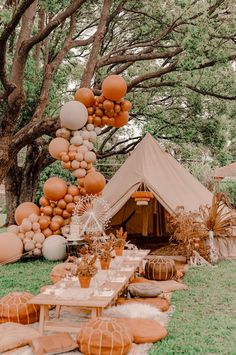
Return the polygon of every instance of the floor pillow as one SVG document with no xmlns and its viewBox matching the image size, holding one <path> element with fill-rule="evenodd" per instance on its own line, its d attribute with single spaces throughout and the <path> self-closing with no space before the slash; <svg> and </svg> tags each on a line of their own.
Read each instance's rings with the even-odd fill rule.
<svg viewBox="0 0 236 355">
<path fill-rule="evenodd" d="M 181 282 L 182 283 L 172 280 L 169 280 L 165 281 L 154 281 L 159 288 L 162 289 L 163 293 L 172 292 L 178 290 L 186 290 L 189 288 L 185 284 Z"/>
<path fill-rule="evenodd" d="M 78 344 L 74 341 L 70 334 L 69 334 L 65 332 L 60 332 L 62 333 L 58 333 L 46 336 L 41 336 L 37 338 L 32 340 L 31 345 L 32 350 L 34 355 L 53 354 L 62 354 L 60 353 L 71 351 L 77 348 L 78 348 Z"/>
<path fill-rule="evenodd" d="M 118 320 L 125 326 L 125 327 L 129 329 L 132 334 L 134 338 L 134 342 L 138 344 L 151 343 L 153 343 L 165 338 L 167 335 L 167 330 L 160 324 L 157 321 L 148 319 L 138 318 L 131 319 L 129 318 L 122 318 Z"/>
<path fill-rule="evenodd" d="M 136 283 L 150 283 L 148 284 L 152 283 L 152 281 L 147 279 L 148 278 L 142 277 L 137 277 L 133 278 L 130 282 L 131 284 Z"/>
<path fill-rule="evenodd" d="M 117 305 L 135 303 L 141 303 L 148 304 L 154 307 L 155 307 L 161 311 L 164 312 L 168 311 L 170 306 L 170 302 L 165 298 L 158 297 L 148 298 L 138 298 L 128 299 L 124 297 L 119 297 L 116 303 Z"/>
<path fill-rule="evenodd" d="M 133 337 L 130 331 L 121 324 L 117 319 L 96 318 L 92 319 L 83 325 L 78 335 L 77 341 L 78 341 L 80 351 L 86 355 L 127 355 L 132 345 Z"/>
<path fill-rule="evenodd" d="M 176 275 L 176 271 L 175 262 L 171 258 L 159 256 L 154 256 L 148 260 L 145 265 L 145 274 L 148 279 L 155 280 L 168 280 L 173 279 Z"/>
<path fill-rule="evenodd" d="M 162 293 L 163 293 L 161 289 L 155 284 L 145 283 L 133 283 L 135 284 L 130 284 L 128 287 L 128 291 L 131 296 L 134 297 L 156 297 Z"/>
<path fill-rule="evenodd" d="M 61 263 L 55 266 L 54 266 L 50 274 L 51 281 L 54 283 L 58 282 L 59 281 L 68 275 L 74 274 L 74 273 L 76 270 L 76 265 L 73 263 Z"/>
<path fill-rule="evenodd" d="M 39 317 L 39 312 L 40 308 L 39 305 L 27 304 L 27 303 L 33 296 L 32 294 L 25 292 L 13 292 L 1 298 L 0 303 L 0 323 L 9 322 L 14 322 L 24 324 L 28 324 L 33 323 L 38 321 Z"/>
<path fill-rule="evenodd" d="M 103 311 L 103 316 L 113 318 L 136 318 L 153 319 L 159 322 L 160 324 L 165 325 L 168 321 L 168 316 L 167 314 L 162 312 L 158 309 L 155 307 L 148 304 L 134 302 L 134 303 L 125 304 L 112 307 L 107 309 Z"/>
<path fill-rule="evenodd" d="M 6 352 L 6 351 L 10 350 L 27 345 L 35 338 L 39 337 L 40 333 L 36 330 L 28 326 L 9 322 L 2 324 L 0 324 L 0 353 Z"/>
</svg>

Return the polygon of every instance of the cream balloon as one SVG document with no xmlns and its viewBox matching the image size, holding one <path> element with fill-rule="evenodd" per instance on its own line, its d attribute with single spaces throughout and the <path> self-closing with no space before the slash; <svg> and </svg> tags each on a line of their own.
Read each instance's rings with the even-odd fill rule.
<svg viewBox="0 0 236 355">
<path fill-rule="evenodd" d="M 81 102 L 75 101 L 68 101 L 61 109 L 60 114 L 61 126 L 72 130 L 76 130 L 80 129 L 86 124 L 88 119 L 88 115 L 87 108 Z"/>
<path fill-rule="evenodd" d="M 89 141 L 93 143 L 96 141 L 97 137 L 97 135 L 95 131 L 91 131 L 90 134 Z"/>
<path fill-rule="evenodd" d="M 78 154 L 79 152 L 84 154 L 85 153 L 89 150 L 88 149 L 86 146 L 83 145 L 79 146 L 77 149 Z"/>
<path fill-rule="evenodd" d="M 54 261 L 59 260 L 63 260 L 66 256 L 66 239 L 61 236 L 57 235 L 52 235 L 45 240 L 43 244 L 42 251 L 43 256 L 48 260 Z"/>
<path fill-rule="evenodd" d="M 96 160 L 96 154 L 93 152 L 87 152 L 86 154 L 85 152 L 84 159 L 87 163 L 94 163 Z"/>
<path fill-rule="evenodd" d="M 48 147 L 49 152 L 52 157 L 58 160 L 60 160 L 60 154 L 63 152 L 67 153 L 69 148 L 69 144 L 68 140 L 65 139 L 60 137 L 56 137 L 58 138 L 53 139 L 50 143 Z"/>
<path fill-rule="evenodd" d="M 90 131 L 94 131 L 94 127 L 95 128 L 93 124 L 87 124 L 86 127 L 87 130 Z"/>
<path fill-rule="evenodd" d="M 20 230 L 19 226 L 15 225 L 11 225 L 7 228 L 7 232 L 11 232 L 12 233 L 17 234 L 21 231 Z"/>
<path fill-rule="evenodd" d="M 83 143 L 83 138 L 79 135 L 75 135 L 77 136 L 72 137 L 70 141 L 71 144 L 76 145 L 82 145 Z"/>
<path fill-rule="evenodd" d="M 72 172 L 72 175 L 76 177 L 76 178 L 80 178 L 85 176 L 86 174 L 86 170 L 81 168 L 77 169 Z"/>
<path fill-rule="evenodd" d="M 88 140 L 90 138 L 90 134 L 89 131 L 85 130 L 81 132 L 81 136 L 83 139 L 84 140 Z"/>
</svg>

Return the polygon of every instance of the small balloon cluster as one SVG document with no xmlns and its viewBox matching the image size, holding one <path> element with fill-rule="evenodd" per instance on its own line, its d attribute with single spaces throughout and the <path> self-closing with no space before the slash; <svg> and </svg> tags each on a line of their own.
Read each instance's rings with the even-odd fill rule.
<svg viewBox="0 0 236 355">
<path fill-rule="evenodd" d="M 125 80 L 121 77 L 117 75 L 110 75 L 102 82 L 102 96 L 95 97 L 91 89 L 85 88 L 78 89 L 75 94 L 75 100 L 65 103 L 60 112 L 61 128 L 57 130 L 56 135 L 57 137 L 50 142 L 49 147 L 49 153 L 56 159 L 60 160 L 63 168 L 67 169 L 72 171 L 72 175 L 76 177 L 80 195 L 93 194 L 99 194 L 103 189 L 106 183 L 103 175 L 95 171 L 92 164 L 96 162 L 96 155 L 93 150 L 96 139 L 101 132 L 101 127 L 107 125 L 119 128 L 127 123 L 129 116 L 128 112 L 131 108 L 131 103 L 123 97 L 127 91 L 127 86 Z"/>
</svg>

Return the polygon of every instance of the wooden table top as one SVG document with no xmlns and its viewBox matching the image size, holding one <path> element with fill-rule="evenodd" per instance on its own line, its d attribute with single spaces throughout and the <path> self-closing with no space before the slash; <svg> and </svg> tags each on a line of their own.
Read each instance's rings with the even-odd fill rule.
<svg viewBox="0 0 236 355">
<path fill-rule="evenodd" d="M 116 257 L 114 261 L 112 261 L 110 270 L 99 270 L 97 274 L 91 279 L 91 287 L 87 288 L 81 288 L 78 279 L 68 280 L 64 279 L 53 285 L 48 287 L 45 291 L 35 296 L 27 302 L 31 304 L 48 305 L 75 306 L 93 308 L 105 308 L 109 306 L 113 300 L 125 286 L 133 275 L 136 269 L 149 252 L 149 250 L 141 250 L 133 254 L 130 252 L 125 254 L 121 257 Z"/>
</svg>

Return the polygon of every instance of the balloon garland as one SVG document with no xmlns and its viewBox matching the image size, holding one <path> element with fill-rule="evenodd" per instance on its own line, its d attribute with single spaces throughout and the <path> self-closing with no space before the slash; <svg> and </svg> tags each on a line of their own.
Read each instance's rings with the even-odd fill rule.
<svg viewBox="0 0 236 355">
<path fill-rule="evenodd" d="M 43 187 L 43 195 L 39 201 L 40 208 L 32 202 L 26 202 L 19 205 L 15 212 L 15 218 L 17 225 L 10 226 L 8 230 L 18 236 L 21 240 L 24 247 L 24 251 L 32 255 L 38 256 L 42 254 L 43 244 L 46 238 L 52 235 L 60 234 L 62 228 L 69 224 L 76 204 L 82 196 L 91 195 L 100 195 L 106 183 L 105 177 L 101 173 L 96 171 L 93 165 L 96 161 L 96 154 L 94 151 L 94 144 L 103 127 L 108 126 L 119 128 L 127 124 L 129 117 L 128 111 L 131 109 L 132 105 L 130 101 L 124 99 L 127 89 L 127 85 L 124 79 L 117 75 L 110 75 L 102 82 L 102 94 L 96 97 L 90 88 L 81 88 L 76 91 L 74 100 L 65 103 L 60 110 L 60 116 L 61 128 L 56 131 L 56 138 L 52 139 L 49 145 L 49 153 L 55 159 L 60 161 L 63 168 L 71 171 L 72 175 L 77 179 L 78 186 L 73 185 L 67 186 L 65 181 L 57 177 L 52 177 L 47 180 Z"/>
</svg>

